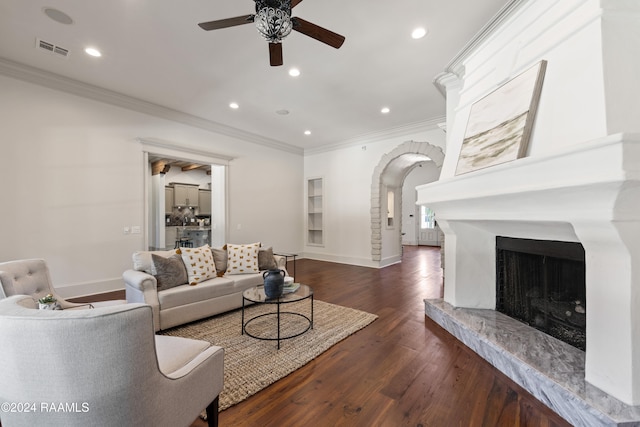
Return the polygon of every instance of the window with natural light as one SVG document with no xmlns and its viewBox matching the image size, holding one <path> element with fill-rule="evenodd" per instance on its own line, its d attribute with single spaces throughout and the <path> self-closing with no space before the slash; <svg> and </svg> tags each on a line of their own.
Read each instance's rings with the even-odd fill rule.
<svg viewBox="0 0 640 427">
<path fill-rule="evenodd" d="M 421 229 L 431 229 L 435 228 L 435 214 L 433 210 L 425 206 L 421 206 L 421 221 L 420 225 Z"/>
</svg>

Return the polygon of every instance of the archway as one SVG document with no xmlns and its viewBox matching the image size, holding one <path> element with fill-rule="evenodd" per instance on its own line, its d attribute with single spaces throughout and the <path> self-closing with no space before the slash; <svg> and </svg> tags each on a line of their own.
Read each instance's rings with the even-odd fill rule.
<svg viewBox="0 0 640 427">
<path fill-rule="evenodd" d="M 372 260 L 380 263 L 382 259 L 384 239 L 383 230 L 390 229 L 397 239 L 399 249 L 401 245 L 401 212 L 395 212 L 389 218 L 389 211 L 393 209 L 387 205 L 388 199 L 401 200 L 401 195 L 402 184 L 407 173 L 418 163 L 429 161 L 433 162 L 437 168 L 441 169 L 444 159 L 444 151 L 439 147 L 426 142 L 407 141 L 383 156 L 373 173 L 371 191 L 371 248 Z M 392 262 L 385 261 L 385 266 Z"/>
</svg>

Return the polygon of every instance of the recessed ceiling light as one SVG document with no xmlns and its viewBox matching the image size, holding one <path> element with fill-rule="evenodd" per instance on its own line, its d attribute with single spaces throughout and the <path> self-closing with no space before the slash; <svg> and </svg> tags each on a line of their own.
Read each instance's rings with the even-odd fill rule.
<svg viewBox="0 0 640 427">
<path fill-rule="evenodd" d="M 390 112 L 390 108 L 386 107 L 384 107 L 381 110 L 381 112 L 382 114 L 386 114 Z"/>
<path fill-rule="evenodd" d="M 231 102 L 229 105 L 229 107 L 233 109 L 238 109 L 240 105 L 235 102 Z"/>
<path fill-rule="evenodd" d="M 96 57 L 101 57 L 102 55 L 100 51 L 94 48 L 90 47 L 89 47 L 85 49 L 85 53 L 86 53 L 91 56 Z"/>
<path fill-rule="evenodd" d="M 309 130 L 305 130 L 304 133 L 306 135 L 311 135 L 311 131 Z"/>
<path fill-rule="evenodd" d="M 293 77 L 296 77 L 300 75 L 300 70 L 296 68 L 291 68 L 289 71 L 289 75 Z"/>
<path fill-rule="evenodd" d="M 59 10 L 52 8 L 46 7 L 42 9 L 44 14 L 53 20 L 57 22 L 62 24 L 69 25 L 73 23 L 73 19 L 65 13 Z"/>
<path fill-rule="evenodd" d="M 412 33 L 412 38 L 414 39 L 418 39 L 422 38 L 427 34 L 427 30 L 425 28 L 421 27 L 414 29 Z"/>
</svg>

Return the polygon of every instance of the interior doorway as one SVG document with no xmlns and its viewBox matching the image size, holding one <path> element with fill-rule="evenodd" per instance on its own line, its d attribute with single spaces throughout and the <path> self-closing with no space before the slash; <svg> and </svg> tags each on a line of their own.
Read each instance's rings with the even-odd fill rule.
<svg viewBox="0 0 640 427">
<path fill-rule="evenodd" d="M 420 206 L 416 206 L 416 210 L 419 220 L 416 222 L 418 239 L 417 244 L 424 246 L 441 246 L 444 239 L 443 233 L 437 223 L 435 216 L 435 212 L 427 206 L 422 205 Z"/>
<path fill-rule="evenodd" d="M 404 222 L 416 222 L 414 206 L 407 208 L 401 203 L 395 202 L 392 221 L 389 220 L 389 194 L 392 193 L 395 200 L 406 200 L 402 195 L 406 193 L 405 180 L 414 168 L 426 165 L 430 165 L 435 172 L 433 180 L 437 180 L 444 160 L 444 153 L 440 147 L 426 142 L 407 141 L 399 146 L 391 152 L 384 155 L 375 170 L 372 178 L 371 217 L 371 224 L 372 236 L 371 240 L 372 260 L 382 267 L 402 261 L 403 236 L 407 236 L 409 228 L 415 236 L 415 227 L 403 227 Z M 424 184 L 427 182 L 420 182 L 416 185 Z M 411 193 L 415 192 L 415 184 Z"/>
<path fill-rule="evenodd" d="M 152 139 L 139 139 L 143 146 L 145 168 L 144 185 L 145 197 L 145 246 L 151 250 L 173 247 L 172 242 L 167 242 L 167 209 L 175 204 L 167 200 L 166 188 L 169 183 L 165 175 L 174 167 L 178 167 L 181 173 L 191 170 L 199 170 L 207 176 L 204 188 L 210 190 L 210 213 L 200 217 L 209 216 L 210 235 L 207 236 L 208 243 L 213 246 L 221 246 L 227 241 L 228 229 L 227 221 L 228 215 L 228 164 L 231 158 L 191 149 L 187 150 L 181 150 L 174 144 Z M 190 218 L 198 218 L 197 209 L 193 215 L 184 215 Z M 197 181 L 186 183 L 195 185 Z"/>
<path fill-rule="evenodd" d="M 167 250 L 175 247 L 182 241 L 196 247 L 211 243 L 211 224 L 212 204 L 211 191 L 213 186 L 212 175 L 212 165 L 186 161 L 150 154 L 149 157 L 152 185 L 149 202 L 152 206 L 154 213 L 151 217 L 149 250 Z"/>
</svg>

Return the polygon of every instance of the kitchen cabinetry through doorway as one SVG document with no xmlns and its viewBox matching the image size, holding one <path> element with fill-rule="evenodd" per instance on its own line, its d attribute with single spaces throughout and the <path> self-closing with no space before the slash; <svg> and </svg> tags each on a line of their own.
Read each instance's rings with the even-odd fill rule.
<svg viewBox="0 0 640 427">
<path fill-rule="evenodd" d="M 169 234 L 171 242 L 167 241 L 167 221 L 176 210 L 170 211 L 175 203 L 175 192 L 173 202 L 166 199 L 172 197 L 171 191 L 165 190 L 171 181 L 185 181 L 189 184 L 197 185 L 193 198 L 199 199 L 200 195 L 205 195 L 202 199 L 206 205 L 202 208 L 193 206 L 183 207 L 181 209 L 191 209 L 196 221 L 191 226 L 197 228 L 201 227 L 209 228 L 210 236 L 208 243 L 213 246 L 222 246 L 227 239 L 227 190 L 228 162 L 230 158 L 220 157 L 214 157 L 206 153 L 198 153 L 194 152 L 182 153 L 172 147 L 158 147 L 159 143 L 151 140 L 152 147 L 144 151 L 145 159 L 147 166 L 145 176 L 145 215 L 147 219 L 146 223 L 145 246 L 150 250 L 161 250 L 175 245 L 175 239 Z M 186 174 L 191 170 L 198 169 L 200 165 L 200 181 L 190 179 Z M 205 226 L 202 221 L 197 221 L 200 217 L 209 219 L 209 224 Z M 169 174 L 170 169 L 174 168 L 181 174 Z M 146 140 L 139 140 L 145 145 Z"/>
</svg>

